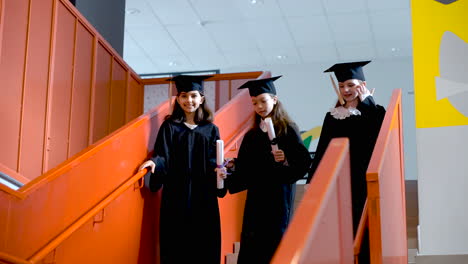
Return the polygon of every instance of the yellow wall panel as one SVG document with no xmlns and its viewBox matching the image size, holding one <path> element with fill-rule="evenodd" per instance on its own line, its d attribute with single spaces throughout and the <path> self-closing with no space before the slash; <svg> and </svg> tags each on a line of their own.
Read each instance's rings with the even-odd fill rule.
<svg viewBox="0 0 468 264">
<path fill-rule="evenodd" d="M 464 0 L 454 1 L 412 0 L 413 44 L 415 95 L 416 127 L 421 128 L 451 126 L 468 125 L 468 107 L 466 99 L 464 104 L 460 100 L 468 97 L 468 60 L 463 60 L 463 57 L 468 58 L 468 20 L 465 16 L 468 12 L 468 1 Z M 450 77 L 441 75 L 441 67 L 446 67 L 449 63 L 454 70 L 445 68 L 445 73 L 449 72 Z M 465 74 L 459 78 L 450 78 L 456 76 L 456 69 L 464 69 Z M 442 84 L 437 85 L 437 78 L 450 81 Z M 456 88 L 447 84 L 455 84 Z M 448 62 L 453 57 L 453 63 Z M 440 63 L 444 58 L 446 63 Z M 458 57 L 453 54 L 459 53 Z M 450 49 L 450 47 L 458 47 Z"/>
</svg>

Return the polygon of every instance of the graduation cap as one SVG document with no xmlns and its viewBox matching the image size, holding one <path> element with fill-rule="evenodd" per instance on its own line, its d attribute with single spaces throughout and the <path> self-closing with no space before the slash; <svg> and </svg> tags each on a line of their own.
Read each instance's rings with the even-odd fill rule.
<svg viewBox="0 0 468 264">
<path fill-rule="evenodd" d="M 248 88 L 250 96 L 257 96 L 264 93 L 268 93 L 276 95 L 276 91 L 275 87 L 273 83 L 276 79 L 280 78 L 282 76 L 275 76 L 277 77 L 273 77 L 264 79 L 260 79 L 252 80 L 248 81 L 237 89 L 241 89 Z"/>
<path fill-rule="evenodd" d="M 196 91 L 203 92 L 203 86 L 202 81 L 208 78 L 213 76 L 211 75 L 178 75 L 171 78 L 167 79 L 167 81 L 174 81 L 177 89 L 178 93 L 185 92 Z"/>
<path fill-rule="evenodd" d="M 350 79 L 357 79 L 363 81 L 365 81 L 364 73 L 363 72 L 362 67 L 370 62 L 371 61 L 361 61 L 357 62 L 339 63 L 338 63 L 323 72 L 334 72 L 338 82 L 343 82 Z"/>
</svg>

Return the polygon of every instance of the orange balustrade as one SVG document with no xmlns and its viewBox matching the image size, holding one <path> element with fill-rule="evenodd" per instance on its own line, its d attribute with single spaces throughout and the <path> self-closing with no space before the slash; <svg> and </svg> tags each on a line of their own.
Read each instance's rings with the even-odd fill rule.
<svg viewBox="0 0 468 264">
<path fill-rule="evenodd" d="M 368 200 L 369 205 L 368 209 L 369 223 L 371 264 L 391 263 L 407 264 L 406 212 L 405 197 L 405 186 L 403 148 L 401 101 L 401 89 L 397 89 L 393 91 L 392 97 L 385 116 L 367 172 Z"/>
<path fill-rule="evenodd" d="M 30 180 L 41 175 L 141 114 L 143 110 L 143 86 L 139 77 L 122 59 L 96 30 L 76 9 L 68 0 L 20 0 L 0 1 L 0 95 L 0 103 L 5 114 L 0 114 L 0 145 L 3 149 L 0 153 L 0 163 Z"/>
<path fill-rule="evenodd" d="M 156 237 L 157 207 L 158 194 L 151 194 L 145 189 L 139 189 L 139 183 L 133 188 L 129 188 L 141 175 L 132 176 L 142 161 L 146 158 L 151 126 L 159 126 L 163 118 L 169 111 L 168 103 L 160 106 L 147 115 L 138 118 L 94 145 L 89 147 L 62 165 L 28 183 L 17 191 L 0 192 L 0 223 L 0 251 L 3 256 L 7 255 L 37 263 L 42 259 L 59 263 L 149 263 L 156 258 L 154 237 Z M 99 214 L 90 219 L 98 210 Z"/>
<path fill-rule="evenodd" d="M 157 231 L 160 193 L 150 193 L 145 189 L 140 190 L 137 186 L 127 189 L 143 175 L 131 176 L 152 149 L 160 124 L 171 109 L 168 100 L 151 111 L 77 154 L 66 162 L 45 174 L 31 181 L 16 175 L 25 185 L 16 191 L 0 185 L 4 192 L 0 192 L 0 260 L 9 263 L 38 263 L 42 261 L 60 263 L 151 263 L 158 260 L 157 242 L 158 238 Z M 253 123 L 253 108 L 249 107 L 251 103 L 246 89 L 215 113 L 215 122 L 222 132 L 225 125 L 227 134 L 220 134 L 226 143 L 226 156 L 237 154 L 235 147 Z M 223 235 L 223 254 L 232 253 L 232 244 L 239 240 L 243 205 L 246 195 L 241 194 L 230 195 L 220 200 Z M 265 72 L 259 78 L 271 76 L 269 72 Z"/>
<path fill-rule="evenodd" d="M 359 264 L 358 260 L 361 253 L 361 249 L 363 240 L 365 235 L 366 235 L 365 231 L 368 230 L 368 206 L 367 199 L 364 205 L 363 210 L 358 227 L 356 234 L 354 238 L 353 248 L 354 252 L 355 264 Z"/>
<path fill-rule="evenodd" d="M 322 263 L 353 264 L 353 242 L 352 223 L 349 149 L 349 140 L 345 138 L 338 138 L 331 141 L 303 199 L 300 203 L 288 228 L 272 260 L 272 264 L 299 263 L 317 264 Z"/>
</svg>

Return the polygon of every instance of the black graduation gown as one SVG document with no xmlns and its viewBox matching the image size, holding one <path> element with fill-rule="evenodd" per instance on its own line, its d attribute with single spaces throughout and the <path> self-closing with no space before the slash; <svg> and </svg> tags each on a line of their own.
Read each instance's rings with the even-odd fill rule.
<svg viewBox="0 0 468 264">
<path fill-rule="evenodd" d="M 218 197 L 223 197 L 226 193 L 226 189 L 218 191 L 216 174 L 214 170 L 216 166 L 216 141 L 219 137 L 218 129 L 213 123 L 200 124 L 193 130 L 182 123 L 166 120 L 162 124 L 158 133 L 154 149 L 154 156 L 153 160 L 158 165 L 154 176 L 153 188 L 154 192 L 154 182 L 162 186 L 162 196 L 160 212 L 160 251 L 162 264 L 194 263 L 220 264 L 221 244 L 220 217 L 218 203 Z"/>
<path fill-rule="evenodd" d="M 367 195 L 366 172 L 385 113 L 384 106 L 376 105 L 372 96 L 368 96 L 366 99 L 358 104 L 357 108 L 361 113 L 361 115 L 352 115 L 344 119 L 336 119 L 328 112 L 324 120 L 320 137 L 309 175 L 307 181 L 309 183 L 319 164 L 329 143 L 332 138 L 345 137 L 349 138 L 350 150 L 351 182 L 352 200 L 353 222 L 353 231 L 355 235 L 357 229 Z"/>
<path fill-rule="evenodd" d="M 310 154 L 303 144 L 298 132 L 291 127 L 288 127 L 288 134 L 278 138 L 278 148 L 284 151 L 288 164 L 275 162 L 271 149 L 270 141 L 267 134 L 258 128 L 251 129 L 244 137 L 235 164 L 235 172 L 227 178 L 227 183 L 230 193 L 234 193 L 247 189 L 247 194 L 244 211 L 240 250 L 237 264 L 243 264 L 247 263 L 264 264 L 269 263 L 290 221 L 294 204 L 295 182 L 305 176 L 311 162 Z"/>
</svg>

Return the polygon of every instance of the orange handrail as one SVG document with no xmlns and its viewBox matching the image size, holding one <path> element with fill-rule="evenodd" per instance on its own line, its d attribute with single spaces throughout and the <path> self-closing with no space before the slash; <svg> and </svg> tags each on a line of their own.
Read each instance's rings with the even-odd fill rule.
<svg viewBox="0 0 468 264">
<path fill-rule="evenodd" d="M 265 72 L 259 71 L 256 71 L 252 72 L 232 73 L 216 74 L 212 77 L 206 80 L 209 81 L 214 81 L 227 80 L 248 79 L 252 79 L 261 78 L 258 76 L 260 76 Z M 145 79 L 141 79 L 141 81 L 144 85 L 161 84 L 166 84 L 170 82 L 166 80 L 168 78 L 147 78 Z"/>
<path fill-rule="evenodd" d="M 361 248 L 361 246 L 364 235 L 365 230 L 368 228 L 368 205 L 367 198 L 363 209 L 363 210 L 358 227 L 354 240 L 353 246 L 354 248 L 354 253 L 356 264 L 357 262 L 357 258 L 360 252 Z"/>
<path fill-rule="evenodd" d="M 64 241 L 68 238 L 77 230 L 118 197 L 125 191 L 133 185 L 142 178 L 147 173 L 147 169 L 138 172 L 120 186 L 87 212 L 68 227 L 61 233 L 28 259 L 26 260 L 13 256 L 0 252 L 0 260 L 9 262 L 15 264 L 24 264 L 28 263 L 33 264 L 38 263 L 57 247 Z M 142 186 L 140 183 L 137 188 L 141 188 Z"/>
<path fill-rule="evenodd" d="M 300 263 L 318 264 L 323 263 L 337 264 L 345 263 L 349 264 L 353 262 L 351 195 L 349 149 L 349 140 L 345 138 L 336 138 L 331 141 L 303 199 L 300 203 L 288 227 L 272 260 L 271 264 Z"/>
<path fill-rule="evenodd" d="M 402 124 L 401 101 L 401 89 L 394 89 L 372 156 L 366 175 L 368 194 L 368 210 L 369 232 L 370 256 L 372 264 L 388 263 L 387 261 L 394 263 L 407 263 L 406 215 L 405 194 L 405 181 L 404 170 Z"/>
<path fill-rule="evenodd" d="M 156 134 L 153 129 L 157 130 L 160 123 L 169 110 L 169 105 L 167 101 L 146 114 L 129 123 L 103 139 L 77 154 L 65 163 L 44 175 L 33 180 L 17 191 L 10 193 L 4 197 L 5 201 L 12 201 L 12 207 L 25 201 L 29 203 L 37 196 L 43 197 L 45 189 L 51 188 L 58 191 L 64 185 L 57 185 L 57 182 L 67 182 L 59 175 L 74 173 L 76 167 L 86 163 L 87 159 L 100 155 L 103 150 L 119 146 L 127 140 L 122 137 L 128 138 L 127 134 L 133 137 L 138 136 L 138 149 L 141 149 L 142 142 L 148 137 L 148 149 L 151 149 Z M 118 187 L 113 187 L 109 184 L 100 192 L 102 196 L 95 197 L 101 199 L 89 204 L 91 200 L 85 199 L 90 206 L 82 206 L 86 213 L 74 210 L 74 215 L 68 215 L 64 217 L 72 221 L 68 222 L 64 221 L 65 227 L 63 228 L 56 224 L 49 232 L 40 232 L 42 241 L 35 241 L 27 250 L 12 246 L 17 252 L 8 254 L 6 252 L 0 253 L 0 260 L 16 263 L 37 263 L 69 238 L 98 212 L 116 198 L 123 193 L 125 189 L 144 175 L 138 173 L 130 178 L 125 177 L 124 182 Z M 244 108 L 246 104 L 250 105 L 250 97 L 244 91 L 233 99 L 233 103 L 226 105 L 216 112 L 215 123 L 220 126 L 226 126 L 235 123 L 234 128 L 230 127 L 220 131 L 229 131 L 226 135 L 222 134 L 222 138 L 227 141 L 226 152 L 234 148 L 242 136 L 251 126 L 253 109 Z M 242 202 L 242 195 L 232 196 L 226 200 L 221 199 L 221 206 L 228 208 L 229 202 Z M 24 213 L 28 214 L 28 210 L 21 211 L 15 213 L 17 217 Z M 53 206 L 63 207 L 67 203 L 58 203 Z M 111 194 L 106 194 L 105 189 L 111 188 Z M 136 134 L 131 131 L 137 128 L 140 132 Z M 241 114 L 237 111 L 239 107 L 243 108 Z M 269 71 L 263 74 L 270 75 Z M 132 164 L 136 158 L 132 158 Z M 51 196 L 50 200 L 57 196 Z M 21 258 L 18 254 L 24 254 Z M 230 131 L 230 128 L 237 131 Z M 31 256 L 26 260 L 27 255 Z M 235 120 L 231 118 L 235 115 Z M 225 215 L 225 219 L 230 219 Z M 223 241 L 227 238 L 223 237 Z"/>
<path fill-rule="evenodd" d="M 54 249 L 58 246 L 69 237 L 84 224 L 88 221 L 118 197 L 125 191 L 133 185 L 143 177 L 147 173 L 147 169 L 138 172 L 120 186 L 114 191 L 106 197 L 94 207 L 87 212 L 81 217 L 67 228 L 59 235 L 51 241 L 44 247 L 27 260 L 31 263 L 37 263 L 45 257 Z M 139 184 L 137 188 L 141 188 L 143 184 Z"/>
</svg>

